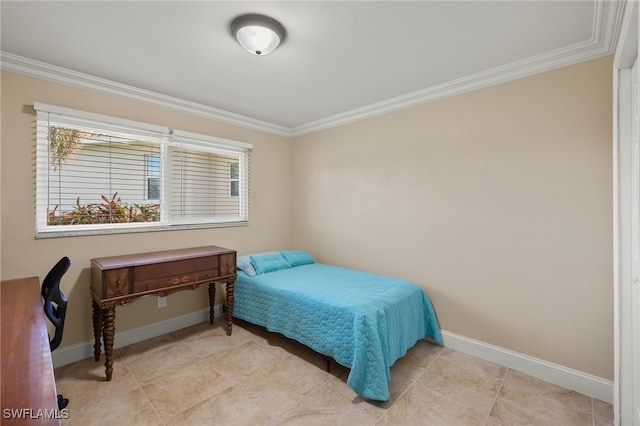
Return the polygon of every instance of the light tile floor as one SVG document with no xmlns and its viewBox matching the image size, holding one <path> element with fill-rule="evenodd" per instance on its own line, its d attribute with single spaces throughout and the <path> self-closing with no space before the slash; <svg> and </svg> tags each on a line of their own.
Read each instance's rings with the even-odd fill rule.
<svg viewBox="0 0 640 426">
<path fill-rule="evenodd" d="M 348 369 L 333 363 L 329 374 L 322 356 L 287 338 L 246 322 L 235 322 L 232 336 L 226 336 L 222 320 L 212 324 L 204 323 L 115 350 L 113 380 L 105 382 L 103 360 L 97 363 L 91 358 L 55 370 L 58 391 L 69 399 L 69 418 L 62 425 L 333 425 L 477 425 L 496 426 L 500 425 L 591 426 L 613 424 L 612 405 L 534 378 L 510 369 L 423 341 L 419 342 L 391 368 L 390 397 L 388 402 L 371 402 L 358 397 L 346 384 Z"/>
</svg>

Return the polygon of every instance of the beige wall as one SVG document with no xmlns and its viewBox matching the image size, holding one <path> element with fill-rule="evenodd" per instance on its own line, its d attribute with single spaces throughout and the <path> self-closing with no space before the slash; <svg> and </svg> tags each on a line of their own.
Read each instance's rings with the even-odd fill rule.
<svg viewBox="0 0 640 426">
<path fill-rule="evenodd" d="M 89 286 L 90 257 L 211 244 L 235 248 L 240 254 L 279 247 L 305 248 L 322 261 L 410 279 L 422 285 L 433 299 L 442 329 L 609 379 L 613 377 L 612 189 L 611 58 L 603 58 L 291 140 L 127 100 L 2 71 L 1 140 L 1 279 L 32 275 L 43 277 L 59 256 L 69 255 L 74 262 L 62 285 L 70 301 L 63 346 L 92 340 Z M 34 102 L 48 103 L 252 143 L 250 227 L 34 240 L 35 128 Z M 172 294 L 165 309 L 156 309 L 154 297 L 118 309 L 116 330 L 123 331 L 207 307 L 204 290 Z"/>
<path fill-rule="evenodd" d="M 57 260 L 66 254 L 72 258 L 72 267 L 63 279 L 62 288 L 69 301 L 63 346 L 92 340 L 89 283 L 90 258 L 95 257 L 205 245 L 217 245 L 236 249 L 241 254 L 276 247 L 287 248 L 290 242 L 291 201 L 290 168 L 291 141 L 285 138 L 233 126 L 124 99 L 61 85 L 8 72 L 2 72 L 1 89 L 1 230 L 1 254 L 0 271 L 2 279 L 36 275 L 42 279 Z M 250 226 L 242 227 L 64 238 L 34 239 L 35 219 L 35 118 L 33 102 L 40 102 L 140 121 L 193 132 L 253 143 L 251 160 Z M 117 308 L 116 330 L 122 331 L 202 309 L 207 307 L 206 288 L 193 291 L 179 292 L 168 298 L 167 308 L 157 309 L 155 297 L 143 299 L 130 306 Z M 221 302 L 221 290 L 217 300 Z"/>
<path fill-rule="evenodd" d="M 612 380 L 613 376 L 612 176 L 612 58 L 607 57 L 434 102 L 421 106 L 297 138 L 293 146 L 293 247 L 305 248 L 322 261 L 410 279 L 422 285 L 433 299 L 442 329 Z"/>
</svg>

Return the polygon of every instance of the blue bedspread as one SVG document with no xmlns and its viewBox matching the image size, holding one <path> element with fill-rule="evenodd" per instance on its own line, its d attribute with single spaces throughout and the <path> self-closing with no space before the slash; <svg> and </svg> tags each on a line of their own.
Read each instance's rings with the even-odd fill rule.
<svg viewBox="0 0 640 426">
<path fill-rule="evenodd" d="M 314 263 L 248 277 L 242 270 L 238 272 L 234 293 L 235 299 L 233 313 L 235 317 L 266 327 L 269 331 L 278 332 L 303 344 L 351 369 L 347 383 L 360 396 L 371 399 L 385 401 L 389 399 L 390 366 L 420 339 L 428 337 L 438 343 L 442 343 L 440 329 L 430 300 L 422 288 L 408 281 L 322 264 Z"/>
</svg>

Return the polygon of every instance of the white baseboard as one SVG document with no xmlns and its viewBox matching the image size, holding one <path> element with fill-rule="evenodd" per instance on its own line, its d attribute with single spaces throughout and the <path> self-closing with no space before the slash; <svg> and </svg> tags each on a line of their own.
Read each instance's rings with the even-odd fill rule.
<svg viewBox="0 0 640 426">
<path fill-rule="evenodd" d="M 175 331 L 189 326 L 208 321 L 209 319 L 209 308 L 203 310 L 190 313 L 133 329 L 116 333 L 114 344 L 114 348 L 122 347 L 148 339 Z M 60 347 L 52 353 L 52 357 L 54 368 L 82 360 L 93 356 L 93 350 L 94 341 L 91 340 L 72 345 Z M 221 304 L 214 306 L 214 318 L 220 318 L 223 314 L 223 309 Z"/>
<path fill-rule="evenodd" d="M 583 372 L 519 353 L 506 349 L 442 330 L 443 339 L 445 347 L 464 353 L 516 370 L 545 381 L 550 382 L 609 403 L 613 403 L 613 392 L 614 382 Z"/>
</svg>

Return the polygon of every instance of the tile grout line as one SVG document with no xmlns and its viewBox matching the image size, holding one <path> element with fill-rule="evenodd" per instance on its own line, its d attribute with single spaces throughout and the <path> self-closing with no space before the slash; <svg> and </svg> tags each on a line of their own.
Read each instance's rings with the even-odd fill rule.
<svg viewBox="0 0 640 426">
<path fill-rule="evenodd" d="M 399 396 L 389 409 L 403 397 L 415 384 L 419 379 L 427 373 L 439 358 L 441 358 L 446 349 L 445 347 L 442 347 L 442 349 L 438 355 L 425 367 L 424 371 L 415 378 L 411 383 Z"/>
<path fill-rule="evenodd" d="M 281 420 L 280 419 L 287 413 L 292 410 L 306 400 L 316 393 L 320 391 L 323 387 L 329 386 L 327 381 L 318 386 L 312 391 L 303 398 L 298 401 L 283 412 L 276 418 L 271 417 L 273 420 L 277 422 L 277 424 L 281 424 Z"/>
<path fill-rule="evenodd" d="M 383 420 L 388 413 L 402 398 L 415 384 L 423 375 L 427 373 L 435 363 L 442 355 L 447 349 L 443 346 L 440 352 L 425 368 L 423 372 L 416 377 L 396 399 L 384 412 L 380 418 L 377 423 Z M 390 423 L 394 423 L 388 420 Z"/>
<path fill-rule="evenodd" d="M 129 367 L 126 361 L 118 350 L 118 354 L 121 362 L 123 362 L 125 367 L 134 379 L 139 389 L 143 394 L 145 398 L 151 406 L 154 412 L 160 421 L 162 425 L 166 425 L 164 420 L 147 394 L 141 384 L 138 378 Z"/>
<path fill-rule="evenodd" d="M 506 370 L 499 387 L 494 398 L 490 407 L 487 414 L 486 415 L 484 420 L 483 425 L 486 425 L 489 419 L 494 408 L 501 391 L 506 380 L 506 378 L 510 370 L 509 368 L 506 368 Z"/>
<path fill-rule="evenodd" d="M 144 396 L 149 403 L 160 421 L 162 425 L 166 426 L 166 422 L 159 413 L 155 405 L 151 400 L 145 391 L 140 381 L 129 366 L 127 362 L 118 349 L 117 350 L 120 359 L 134 379 L 138 387 L 143 393 Z M 198 353 L 195 349 L 190 346 L 185 339 L 183 339 L 175 332 L 166 333 L 177 340 L 175 343 L 171 343 L 168 347 L 181 344 L 188 348 L 192 352 L 201 360 L 210 364 L 206 358 Z M 152 349 L 151 352 L 153 352 L 167 349 L 167 347 L 161 347 L 163 348 Z M 222 376 L 227 380 L 226 376 Z M 170 419 L 176 416 L 172 416 Z M 193 408 L 191 407 L 187 409 Z"/>
</svg>

